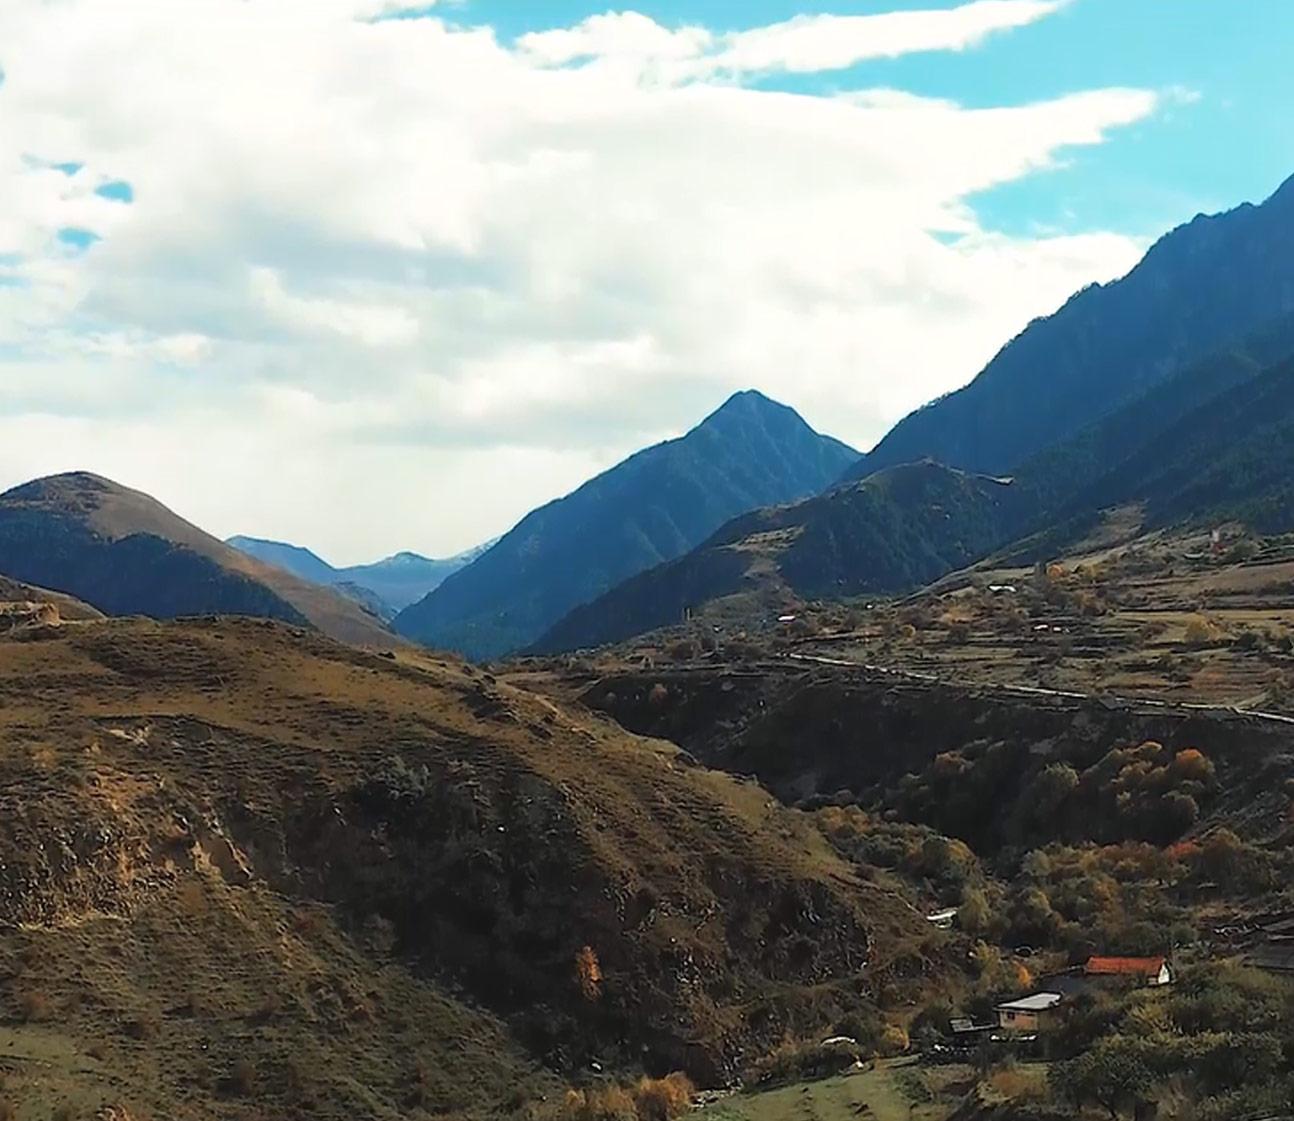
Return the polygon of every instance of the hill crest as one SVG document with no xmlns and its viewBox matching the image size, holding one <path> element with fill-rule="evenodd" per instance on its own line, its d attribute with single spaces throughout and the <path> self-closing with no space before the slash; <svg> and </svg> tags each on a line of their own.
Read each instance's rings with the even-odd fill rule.
<svg viewBox="0 0 1294 1121">
<path fill-rule="evenodd" d="M 67 593 L 108 614 L 141 614 L 164 618 L 195 614 L 247 614 L 314 626 L 340 640 L 388 647 L 397 641 L 375 617 L 337 593 L 316 586 L 240 552 L 193 525 L 150 496 L 90 472 L 76 471 L 29 481 L 0 495 L 0 571 L 15 579 Z"/>
</svg>

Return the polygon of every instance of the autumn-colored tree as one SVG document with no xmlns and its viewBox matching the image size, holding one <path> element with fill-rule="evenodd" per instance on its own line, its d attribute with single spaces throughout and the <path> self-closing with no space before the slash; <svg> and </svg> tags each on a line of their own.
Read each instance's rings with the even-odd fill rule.
<svg viewBox="0 0 1294 1121">
<path fill-rule="evenodd" d="M 637 1085 L 634 1096 L 639 1121 L 672 1121 L 690 1108 L 696 1092 L 692 1083 L 684 1074 L 676 1072 L 663 1079 L 643 1078 Z"/>
<path fill-rule="evenodd" d="M 1215 766 L 1199 749 L 1190 748 L 1177 752 L 1172 765 L 1172 769 L 1176 776 L 1182 779 L 1211 784 L 1215 777 Z"/>
<path fill-rule="evenodd" d="M 591 1002 L 600 999 L 602 989 L 603 975 L 597 954 L 591 946 L 585 945 L 578 950 L 575 957 L 575 970 L 577 982 L 584 998 Z"/>
</svg>

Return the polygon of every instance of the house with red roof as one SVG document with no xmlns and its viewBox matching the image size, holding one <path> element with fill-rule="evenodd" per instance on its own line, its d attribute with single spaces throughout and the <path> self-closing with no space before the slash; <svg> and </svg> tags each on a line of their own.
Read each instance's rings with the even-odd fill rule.
<svg viewBox="0 0 1294 1121">
<path fill-rule="evenodd" d="M 1084 975 L 1089 978 L 1112 977 L 1124 977 L 1148 986 L 1159 986 L 1171 984 L 1173 979 L 1172 969 L 1165 957 L 1108 957 L 1094 956 L 1087 961 L 1083 968 Z"/>
</svg>

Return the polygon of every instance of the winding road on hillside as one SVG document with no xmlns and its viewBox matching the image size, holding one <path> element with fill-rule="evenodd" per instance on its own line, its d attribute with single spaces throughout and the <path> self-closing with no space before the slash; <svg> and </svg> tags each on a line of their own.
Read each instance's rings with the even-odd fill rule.
<svg viewBox="0 0 1294 1121">
<path fill-rule="evenodd" d="M 969 688 L 1002 696 L 1024 699 L 1037 698 L 1051 698 L 1103 705 L 1108 708 L 1133 711 L 1144 710 L 1185 716 L 1207 714 L 1227 719 L 1241 719 L 1285 726 L 1294 726 L 1294 717 L 1225 705 L 1215 705 L 1059 690 L 1028 686 L 980 682 L 970 683 L 954 682 L 937 675 L 818 655 L 794 653 L 785 655 L 786 659 L 798 663 L 844 669 L 917 683 Z"/>
</svg>

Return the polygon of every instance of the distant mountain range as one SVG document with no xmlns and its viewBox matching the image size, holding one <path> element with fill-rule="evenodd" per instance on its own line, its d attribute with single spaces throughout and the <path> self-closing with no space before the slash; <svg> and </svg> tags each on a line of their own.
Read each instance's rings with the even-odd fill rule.
<svg viewBox="0 0 1294 1121">
<path fill-rule="evenodd" d="M 1237 518 L 1264 532 L 1294 528 L 1294 225 L 1293 180 L 1261 207 L 1243 207 L 1216 218 L 1200 218 L 1164 238 L 1126 279 L 1101 289 L 1090 289 L 1013 341 L 967 389 L 939 400 L 903 421 L 875 450 L 847 471 L 842 485 L 784 510 L 766 510 L 735 519 L 691 553 L 648 571 L 571 612 L 533 645 L 536 651 L 565 650 L 611 642 L 678 621 L 684 611 L 715 599 L 748 593 L 769 611 L 803 598 L 906 592 L 1026 536 L 1033 538 L 1019 554 L 1038 557 L 1075 539 L 1111 505 L 1139 503 L 1147 524 Z"/>
<path fill-rule="evenodd" d="M 72 473 L 38 480 L 0 494 L 0 573 L 19 581 L 68 594 L 108 615 L 143 615 L 159 618 L 211 614 L 254 615 L 313 627 L 345 642 L 390 647 L 395 638 L 380 620 L 343 595 L 256 560 L 196 528 L 148 496 L 92 474 Z"/>
<path fill-rule="evenodd" d="M 566 496 L 537 509 L 492 545 L 445 561 L 403 553 L 371 565 L 337 569 L 306 548 L 241 536 L 222 544 L 139 493 L 87 474 L 56 476 L 0 494 L 0 574 L 66 593 L 107 614 L 244 613 L 286 620 L 358 643 L 391 643 L 384 619 L 409 640 L 488 659 L 525 649 L 562 650 L 617 640 L 676 621 L 689 609 L 725 597 L 751 594 L 766 613 L 805 598 L 887 594 L 911 589 L 994 552 L 1042 558 L 1083 533 L 1112 505 L 1135 504 L 1145 525 L 1237 518 L 1262 531 L 1294 530 L 1294 185 L 1291 179 L 1265 203 L 1195 220 L 1168 234 L 1120 281 L 1087 289 L 1009 343 L 971 384 L 906 417 L 866 457 L 810 428 L 794 411 L 752 391 L 737 394 L 685 435 L 639 452 Z"/>
<path fill-rule="evenodd" d="M 793 501 L 820 492 L 860 457 L 853 449 L 810 428 L 793 410 L 751 390 L 734 396 L 689 433 L 636 454 L 568 495 L 531 513 L 485 553 L 394 619 L 396 631 L 419 642 L 481 658 L 498 657 L 531 644 L 569 611 L 655 564 L 673 559 L 700 543 L 731 517 L 760 507 Z"/>
<path fill-rule="evenodd" d="M 410 552 L 402 552 L 371 564 L 336 568 L 307 548 L 286 543 L 245 536 L 228 538 L 227 544 L 267 564 L 276 566 L 312 583 L 333 587 L 386 620 L 393 618 L 399 611 L 422 598 L 441 584 L 447 577 L 470 563 L 491 545 L 484 545 L 450 558 L 432 559 Z"/>
</svg>

